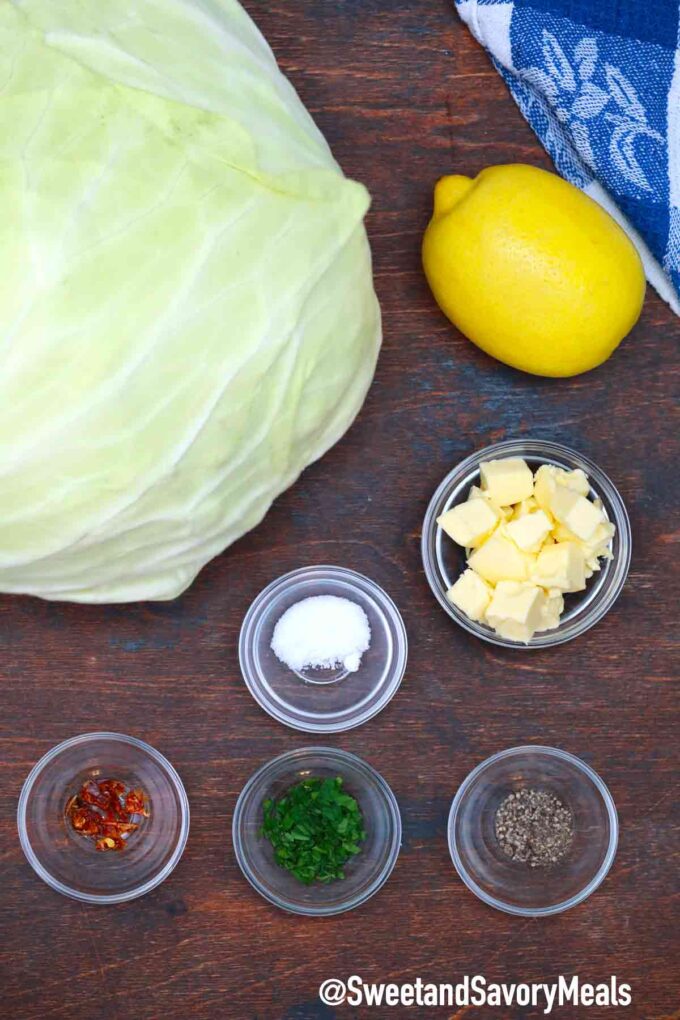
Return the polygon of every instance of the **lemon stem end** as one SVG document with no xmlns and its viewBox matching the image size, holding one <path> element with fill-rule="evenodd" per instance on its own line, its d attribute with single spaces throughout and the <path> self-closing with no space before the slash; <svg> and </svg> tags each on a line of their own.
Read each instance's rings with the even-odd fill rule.
<svg viewBox="0 0 680 1020">
<path fill-rule="evenodd" d="M 434 195 L 434 217 L 437 218 L 450 212 L 460 201 L 473 185 L 474 181 L 469 177 L 462 175 L 448 175 L 439 179 L 435 186 Z"/>
</svg>

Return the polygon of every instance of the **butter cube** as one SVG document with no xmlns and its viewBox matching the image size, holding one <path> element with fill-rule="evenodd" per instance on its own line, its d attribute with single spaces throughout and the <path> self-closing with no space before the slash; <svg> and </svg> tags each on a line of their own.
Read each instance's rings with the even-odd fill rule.
<svg viewBox="0 0 680 1020">
<path fill-rule="evenodd" d="M 593 572 L 598 571 L 601 566 L 599 562 L 599 558 L 611 559 L 613 555 L 610 548 L 612 538 L 616 530 L 614 525 L 605 519 L 595 530 L 591 538 L 587 541 L 583 541 L 576 536 L 564 525 L 557 523 L 552 532 L 553 537 L 559 542 L 564 542 L 568 541 L 576 543 L 583 551 L 586 563 L 586 578 L 592 577 Z"/>
<path fill-rule="evenodd" d="M 490 498 L 489 494 L 474 484 L 470 490 L 468 500 L 475 498 L 483 498 L 490 502 L 493 507 L 498 511 L 498 514 L 507 520 L 511 517 L 513 512 L 511 507 L 500 507 Z"/>
<path fill-rule="evenodd" d="M 612 537 L 614 536 L 616 529 L 613 523 L 604 520 L 596 529 L 589 541 L 579 543 L 584 553 L 588 567 L 592 570 L 600 570 L 599 558 L 611 559 L 613 556 L 610 546 Z"/>
<path fill-rule="evenodd" d="M 549 506 L 554 517 L 568 528 L 570 532 L 582 541 L 588 541 L 593 535 L 596 529 L 604 520 L 603 512 L 584 496 L 564 486 L 556 485 L 554 490 L 551 494 Z"/>
<path fill-rule="evenodd" d="M 551 531 L 552 523 L 543 510 L 529 513 L 510 522 L 506 525 L 506 533 L 521 550 L 528 552 L 538 552 Z"/>
<path fill-rule="evenodd" d="M 484 619 L 486 609 L 491 599 L 492 589 L 484 580 L 471 569 L 466 569 L 447 593 L 447 598 L 472 620 L 479 621 Z"/>
<path fill-rule="evenodd" d="M 487 621 L 499 635 L 509 639 L 527 643 L 536 631 L 540 629 L 544 622 L 544 609 L 548 600 L 542 589 L 535 584 L 510 581 L 500 581 L 496 587 L 486 613 Z"/>
<path fill-rule="evenodd" d="M 512 580 L 519 581 L 527 579 L 530 571 L 534 564 L 534 558 L 523 552 L 498 528 L 488 539 L 471 554 L 468 560 L 469 566 L 488 582 L 492 584 L 505 580 Z"/>
<path fill-rule="evenodd" d="M 554 588 L 564 592 L 582 591 L 585 587 L 585 558 L 582 549 L 574 542 L 559 542 L 552 545 L 546 545 L 539 554 L 531 577 L 532 581 L 544 588 Z"/>
<path fill-rule="evenodd" d="M 537 470 L 534 482 L 535 490 L 535 495 L 540 505 L 545 509 L 549 509 L 549 493 L 554 490 L 555 485 L 559 485 L 584 496 L 589 494 L 590 488 L 587 475 L 580 469 L 575 469 L 571 471 L 567 471 L 554 465 L 544 464 Z"/>
<path fill-rule="evenodd" d="M 512 514 L 512 519 L 515 520 L 520 518 L 539 509 L 539 505 L 533 496 L 521 501 L 515 505 Z"/>
<path fill-rule="evenodd" d="M 574 537 L 587 542 L 597 527 L 604 519 L 602 509 L 585 497 L 589 490 L 587 476 L 579 469 L 568 472 L 551 465 L 542 465 L 535 474 L 534 495 L 540 507 L 559 521 Z M 555 537 L 571 540 L 563 532 Z"/>
<path fill-rule="evenodd" d="M 492 531 L 500 521 L 500 513 L 487 499 L 475 498 L 455 506 L 437 518 L 437 522 L 447 534 L 458 544 L 465 547 L 474 547 L 480 544 Z"/>
<path fill-rule="evenodd" d="M 481 463 L 480 472 L 482 489 L 487 492 L 492 500 L 500 506 L 509 506 L 528 498 L 533 494 L 533 474 L 524 460 L 520 458 L 504 458 Z"/>
<path fill-rule="evenodd" d="M 571 541 L 579 544 L 580 540 L 564 525 L 559 522 L 555 522 L 552 531 L 552 536 L 556 541 L 561 542 Z"/>
<path fill-rule="evenodd" d="M 556 629 L 559 625 L 561 615 L 564 610 L 564 600 L 560 591 L 553 595 L 549 592 L 545 603 L 542 608 L 542 617 L 541 624 L 538 628 L 539 631 L 544 631 Z"/>
<path fill-rule="evenodd" d="M 557 468 L 555 476 L 556 482 L 584 496 L 588 496 L 590 489 L 587 475 L 580 469 L 575 469 L 568 472 L 562 469 Z"/>
<path fill-rule="evenodd" d="M 551 513 L 550 506 L 552 496 L 557 486 L 556 477 L 557 470 L 553 465 L 544 464 L 539 467 L 534 478 L 534 496 L 540 508 L 547 513 Z"/>
</svg>

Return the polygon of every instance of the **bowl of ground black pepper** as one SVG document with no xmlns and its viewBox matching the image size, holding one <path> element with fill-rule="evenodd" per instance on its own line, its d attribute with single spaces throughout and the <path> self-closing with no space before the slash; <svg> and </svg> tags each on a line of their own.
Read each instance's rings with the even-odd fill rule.
<svg viewBox="0 0 680 1020">
<path fill-rule="evenodd" d="M 602 883 L 614 860 L 618 837 L 617 813 L 611 794 L 599 776 L 583 761 L 563 750 L 541 746 L 523 746 L 505 750 L 484 761 L 469 774 L 455 796 L 449 816 L 448 837 L 452 860 L 463 882 L 485 903 L 505 912 L 522 916 L 546 916 L 566 910 L 584 901 Z"/>
</svg>

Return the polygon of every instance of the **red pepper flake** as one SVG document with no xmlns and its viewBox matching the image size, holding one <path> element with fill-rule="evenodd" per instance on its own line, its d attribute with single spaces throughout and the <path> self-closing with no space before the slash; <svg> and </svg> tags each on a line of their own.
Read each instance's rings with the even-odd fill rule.
<svg viewBox="0 0 680 1020">
<path fill-rule="evenodd" d="M 144 817 L 149 817 L 148 804 L 145 795 L 141 789 L 134 789 L 127 793 L 124 803 L 125 811 L 129 814 L 140 814 Z"/>
<path fill-rule="evenodd" d="M 99 851 L 122 850 L 125 848 L 125 842 L 122 838 L 115 836 L 106 836 L 96 841 L 95 845 L 95 849 Z"/>
<path fill-rule="evenodd" d="M 98 781 L 90 779 L 83 784 L 78 794 L 69 798 L 64 810 L 75 832 L 95 840 L 95 849 L 103 852 L 125 850 L 127 837 L 139 828 L 139 821 L 133 821 L 134 817 L 148 818 L 150 813 L 147 798 L 142 789 L 128 789 L 123 782 L 113 779 Z"/>
</svg>

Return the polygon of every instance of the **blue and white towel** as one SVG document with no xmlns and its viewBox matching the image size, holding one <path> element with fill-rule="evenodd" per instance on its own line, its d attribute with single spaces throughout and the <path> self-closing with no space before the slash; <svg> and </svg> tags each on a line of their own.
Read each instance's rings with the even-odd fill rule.
<svg viewBox="0 0 680 1020">
<path fill-rule="evenodd" d="M 678 0 L 456 0 L 458 12 L 480 43 L 488 50 L 520 109 L 546 149 L 560 174 L 601 203 L 625 227 L 641 252 L 648 280 L 680 315 L 680 53 Z"/>
</svg>

